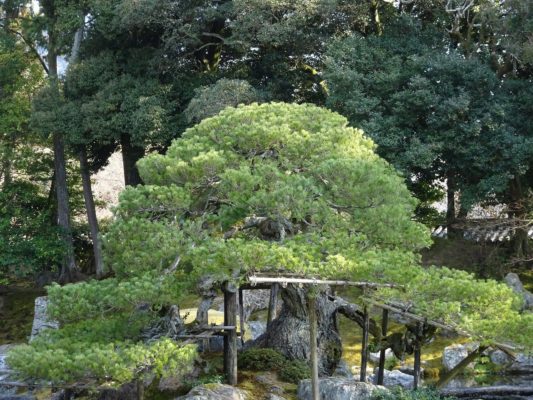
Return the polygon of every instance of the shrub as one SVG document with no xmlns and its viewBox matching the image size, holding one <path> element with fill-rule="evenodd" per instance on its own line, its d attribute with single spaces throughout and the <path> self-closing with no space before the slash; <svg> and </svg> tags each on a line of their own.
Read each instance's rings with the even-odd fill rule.
<svg viewBox="0 0 533 400">
<path fill-rule="evenodd" d="M 294 360 L 287 363 L 279 372 L 279 378 L 284 381 L 297 384 L 300 380 L 310 378 L 311 376 L 311 372 L 310 368 L 306 362 L 301 360 Z"/>
<path fill-rule="evenodd" d="M 239 368 L 256 371 L 263 370 L 282 370 L 287 362 L 286 358 L 281 354 L 273 349 L 265 348 L 254 348 L 243 351 L 239 356 L 238 363 Z"/>
</svg>

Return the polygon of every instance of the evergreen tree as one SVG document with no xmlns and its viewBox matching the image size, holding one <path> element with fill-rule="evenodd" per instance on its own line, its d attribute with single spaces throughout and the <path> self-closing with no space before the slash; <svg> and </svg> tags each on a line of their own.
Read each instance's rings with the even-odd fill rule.
<svg viewBox="0 0 533 400">
<path fill-rule="evenodd" d="M 375 144 L 359 130 L 349 127 L 344 117 L 316 106 L 268 103 L 227 109 L 187 130 L 181 139 L 175 140 L 166 155 L 152 154 L 139 161 L 139 170 L 146 185 L 128 188 L 122 193 L 115 220 L 105 238 L 106 261 L 116 273 L 115 278 L 50 288 L 51 316 L 63 323 L 59 331 L 49 331 L 27 346 L 20 347 L 11 353 L 9 363 L 25 376 L 56 381 L 67 381 L 83 378 L 124 382 L 152 369 L 159 374 L 182 368 L 194 359 L 194 350 L 161 338 L 148 344 L 142 342 L 142 331 L 159 308 L 176 304 L 193 289 L 199 279 L 208 275 L 214 284 L 230 281 L 241 283 L 247 274 L 256 271 L 285 271 L 325 277 L 402 284 L 405 290 L 381 289 L 374 294 L 379 300 L 409 301 L 413 311 L 464 330 L 487 343 L 502 340 L 530 347 L 531 314 L 519 314 L 520 303 L 509 287 L 492 281 L 477 281 L 468 273 L 441 268 L 423 269 L 417 266 L 417 250 L 429 244 L 429 234 L 424 226 L 412 220 L 415 203 L 400 177 L 389 164 L 374 153 Z"/>
</svg>

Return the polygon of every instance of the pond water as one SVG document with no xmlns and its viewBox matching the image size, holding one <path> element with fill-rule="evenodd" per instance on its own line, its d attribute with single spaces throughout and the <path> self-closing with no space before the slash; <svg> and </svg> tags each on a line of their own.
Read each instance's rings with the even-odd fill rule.
<svg viewBox="0 0 533 400">
<path fill-rule="evenodd" d="M 36 297 L 43 295 L 43 290 L 21 288 L 9 289 L 0 286 L 0 345 L 14 343 L 20 343 L 27 342 L 31 332 L 34 310 L 34 302 Z"/>
</svg>

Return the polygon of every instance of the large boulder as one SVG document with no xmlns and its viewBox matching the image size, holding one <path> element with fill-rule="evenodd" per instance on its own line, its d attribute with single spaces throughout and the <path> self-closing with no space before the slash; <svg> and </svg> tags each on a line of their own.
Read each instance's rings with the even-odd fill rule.
<svg viewBox="0 0 533 400">
<path fill-rule="evenodd" d="M 455 366 L 459 364 L 463 359 L 467 357 L 469 353 L 477 349 L 477 347 L 480 345 L 476 343 L 469 343 L 465 344 L 456 344 L 448 346 L 444 349 L 442 359 L 445 370 L 448 371 L 452 370 Z"/>
<path fill-rule="evenodd" d="M 35 298 L 34 320 L 33 321 L 30 342 L 42 331 L 46 329 L 57 329 L 59 326 L 58 322 L 53 320 L 49 317 L 47 313 L 48 305 L 48 298 L 45 296 Z"/>
<path fill-rule="evenodd" d="M 350 369 L 350 368 L 347 363 L 343 360 L 341 360 L 337 366 L 333 374 L 333 376 L 343 377 L 350 378 L 354 378 L 354 376 Z"/>
<path fill-rule="evenodd" d="M 254 340 L 266 332 L 267 323 L 263 321 L 249 321 L 247 323 L 249 330 L 251 340 Z"/>
<path fill-rule="evenodd" d="M 524 304 L 523 309 L 533 309 L 533 294 L 525 289 L 519 277 L 516 273 L 508 273 L 504 278 L 504 282 L 516 293 L 524 300 Z"/>
<path fill-rule="evenodd" d="M 205 384 L 193 388 L 187 395 L 178 397 L 176 400 L 246 400 L 246 392 L 232 386 L 224 384 Z"/>
<path fill-rule="evenodd" d="M 508 354 L 503 351 L 499 349 L 495 349 L 497 350 L 494 350 L 489 353 L 489 357 L 490 359 L 493 364 L 502 366 L 510 364 L 513 360 L 512 359 Z"/>
<path fill-rule="evenodd" d="M 509 368 L 505 370 L 509 372 L 515 374 L 521 374 L 526 375 L 533 374 L 533 354 L 518 353 L 514 361 Z"/>
<path fill-rule="evenodd" d="M 384 370 L 384 376 L 383 385 L 387 387 L 401 386 L 401 387 L 409 389 L 413 388 L 414 384 L 414 376 L 397 370 Z M 370 377 L 371 382 L 377 383 L 377 371 L 375 374 Z"/>
<path fill-rule="evenodd" d="M 362 382 L 358 382 L 353 379 L 347 378 L 323 378 L 319 380 L 319 391 L 321 400 L 371 400 L 375 396 L 378 391 L 387 391 L 384 387 Z M 301 381 L 298 387 L 297 396 L 298 400 L 311 400 L 312 396 L 311 379 L 307 379 Z"/>
<path fill-rule="evenodd" d="M 379 351 L 374 353 L 369 353 L 369 359 L 374 363 L 379 363 L 380 357 L 380 353 Z M 388 348 L 385 351 L 385 360 L 390 360 L 394 358 L 395 357 L 393 352 L 392 349 Z"/>
</svg>

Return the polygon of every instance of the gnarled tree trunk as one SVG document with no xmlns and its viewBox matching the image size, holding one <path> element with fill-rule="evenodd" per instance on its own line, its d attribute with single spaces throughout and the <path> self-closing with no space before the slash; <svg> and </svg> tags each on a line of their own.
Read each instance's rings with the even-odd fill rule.
<svg viewBox="0 0 533 400">
<path fill-rule="evenodd" d="M 310 359 L 310 348 L 308 302 L 306 290 L 289 284 L 286 288 L 280 288 L 280 292 L 283 302 L 281 310 L 277 318 L 273 320 L 267 332 L 258 338 L 254 344 L 259 346 L 272 348 L 283 354 L 290 359 Z M 317 341 L 319 374 L 324 375 L 331 375 L 339 362 L 342 354 L 342 345 L 340 336 L 335 323 L 335 316 L 338 306 L 330 298 L 327 292 L 321 292 L 316 299 L 317 321 Z"/>
</svg>

